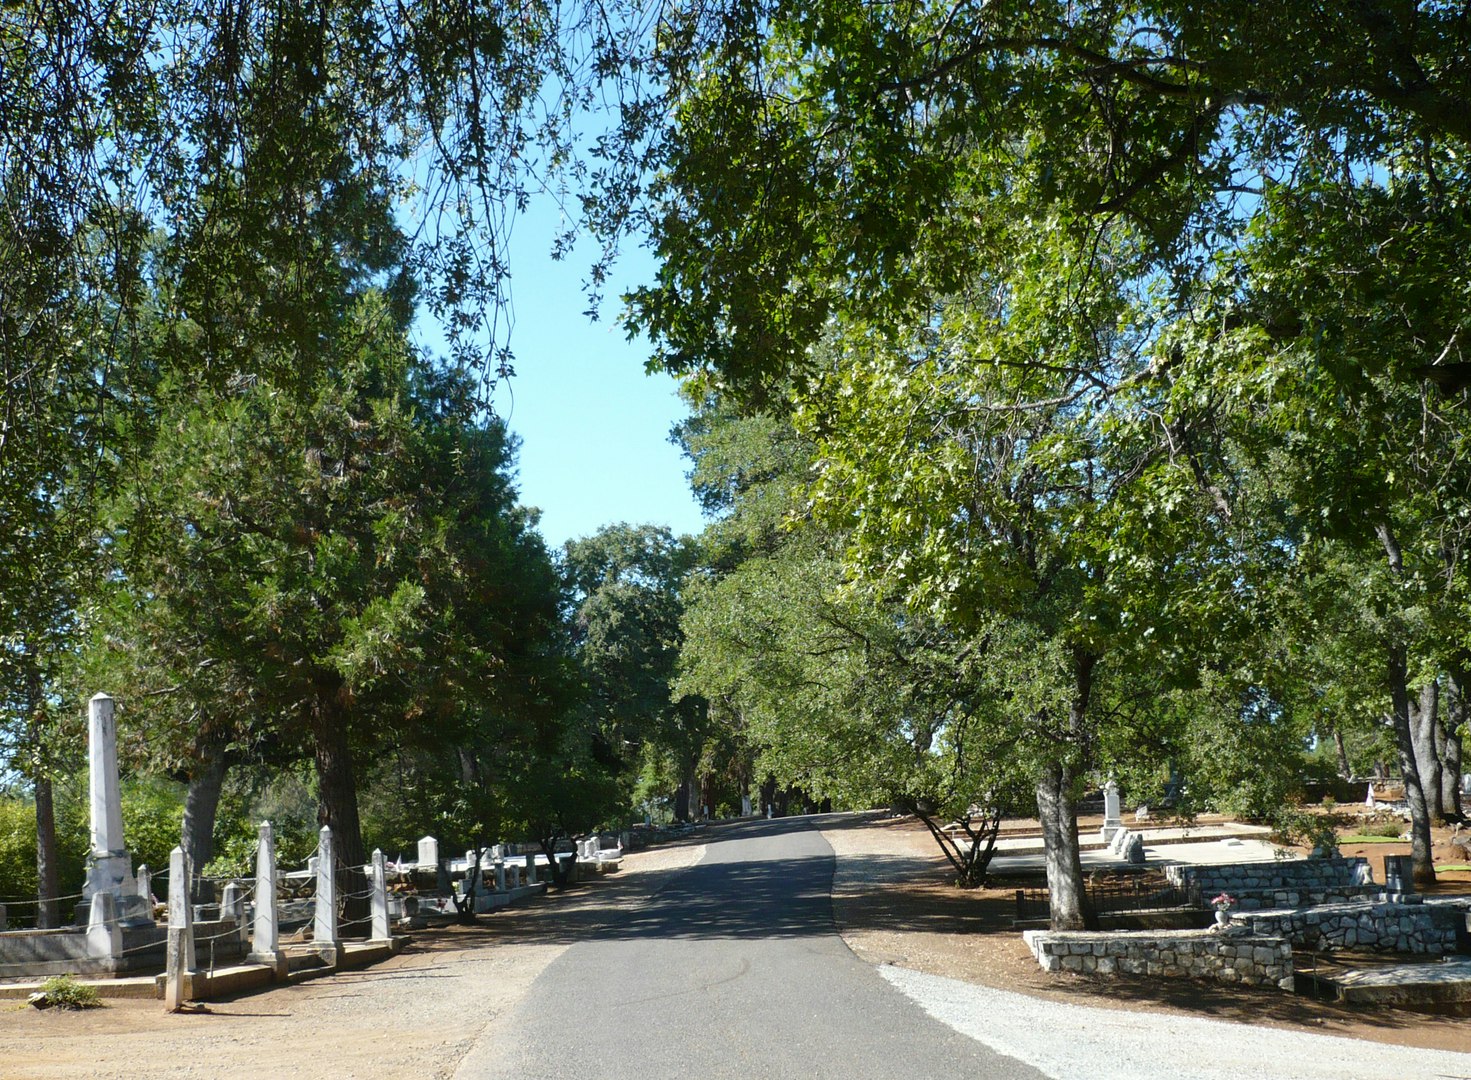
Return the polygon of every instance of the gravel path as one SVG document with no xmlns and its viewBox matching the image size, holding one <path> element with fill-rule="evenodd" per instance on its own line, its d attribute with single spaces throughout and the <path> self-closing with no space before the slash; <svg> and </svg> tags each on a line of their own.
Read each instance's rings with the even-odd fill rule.
<svg viewBox="0 0 1471 1080">
<path fill-rule="evenodd" d="M 879 972 L 939 1021 L 999 1052 L 1018 1059 L 1059 1080 L 1278 1080 L 1406 1080 L 1471 1077 L 1471 1054 L 1386 1045 L 1350 1039 L 1230 1023 L 1163 1013 L 1105 1009 L 1049 1001 L 883 964 Z"/>
</svg>

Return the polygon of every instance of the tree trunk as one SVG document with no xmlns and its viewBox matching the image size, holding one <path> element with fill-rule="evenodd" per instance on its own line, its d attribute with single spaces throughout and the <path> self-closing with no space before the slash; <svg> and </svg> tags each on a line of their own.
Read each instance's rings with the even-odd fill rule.
<svg viewBox="0 0 1471 1080">
<path fill-rule="evenodd" d="M 1044 767 L 1036 785 L 1037 809 L 1043 832 L 1046 874 L 1050 899 L 1051 929 L 1056 930 L 1085 929 L 1085 916 L 1083 904 L 1083 881 L 1076 821 L 1076 800 L 1072 789 L 1073 779 L 1071 769 L 1059 763 L 1052 763 Z"/>
<path fill-rule="evenodd" d="M 477 758 L 470 748 L 459 745 L 456 749 L 460 772 L 461 785 L 471 789 L 479 789 L 480 775 Z"/>
<path fill-rule="evenodd" d="M 54 929 L 60 926 L 58 906 L 58 863 L 53 788 L 44 746 L 45 704 L 41 673 L 36 655 L 27 649 L 24 655 L 27 702 L 27 735 L 33 749 L 32 764 L 37 837 L 36 848 L 36 864 L 38 877 L 36 929 Z"/>
<path fill-rule="evenodd" d="M 1402 644 L 1395 642 L 1387 646 L 1387 675 L 1392 704 L 1392 720 L 1396 737 L 1405 796 L 1411 815 L 1411 829 L 1413 876 L 1416 885 L 1432 885 L 1436 879 L 1431 853 L 1430 822 L 1425 794 L 1419 774 L 1411 722 L 1407 674 L 1406 650 Z"/>
<path fill-rule="evenodd" d="M 332 828 L 340 895 L 346 898 L 342 923 L 365 925 L 368 915 L 366 892 L 366 876 L 362 869 L 365 859 L 348 731 L 348 712 L 337 693 L 319 699 L 312 716 L 315 762 L 318 785 L 318 823 Z"/>
<path fill-rule="evenodd" d="M 1428 807 L 1418 767 L 1408 688 L 1407 647 L 1401 639 L 1386 642 L 1386 673 L 1392 704 L 1392 724 L 1395 730 L 1398 753 L 1406 799 L 1411 815 L 1413 879 L 1418 886 L 1432 885 L 1436 879 L 1432 856 Z M 1393 578 L 1399 580 L 1404 574 L 1402 552 L 1387 522 L 1375 526 Z"/>
<path fill-rule="evenodd" d="M 209 741 L 198 748 L 200 756 L 189 778 L 185 796 L 181 834 L 181 845 L 193 868 L 195 879 L 192 890 L 196 903 L 214 903 L 213 887 L 202 880 L 203 869 L 212 860 L 214 853 L 213 832 L 227 766 L 223 745 L 217 741 Z"/>
<path fill-rule="evenodd" d="M 1446 818 L 1458 822 L 1462 820 L 1464 815 L 1461 798 L 1462 736 L 1458 733 L 1445 735 L 1441 774 L 1442 788 L 1442 812 Z"/>
<path fill-rule="evenodd" d="M 553 837 L 543 837 L 539 839 L 539 844 L 548 861 L 548 869 L 553 887 L 559 890 L 567 888 L 569 873 L 558 860 L 556 850 L 559 837 Z"/>
<path fill-rule="evenodd" d="M 1445 688 L 1442 698 L 1441 714 L 1445 737 L 1442 759 L 1442 794 L 1443 809 L 1448 816 L 1459 822 L 1464 819 L 1464 807 L 1461 793 L 1462 755 L 1467 707 L 1465 673 L 1454 663 L 1447 671 Z"/>
<path fill-rule="evenodd" d="M 1332 736 L 1334 741 L 1337 759 L 1337 770 L 1340 777 L 1345 780 L 1351 779 L 1353 774 L 1342 734 L 1336 724 L 1332 728 Z"/>
<path fill-rule="evenodd" d="M 35 809 L 37 833 L 36 858 L 38 885 L 37 929 L 54 929 L 59 927 L 57 898 L 59 889 L 58 884 L 56 833 L 52 781 L 44 772 L 39 772 L 34 781 Z"/>
<path fill-rule="evenodd" d="M 1435 679 L 1423 686 L 1418 697 L 1408 697 L 1410 728 L 1418 774 L 1426 802 L 1426 813 L 1430 822 L 1438 822 L 1443 818 L 1440 759 L 1437 749 L 1436 731 L 1439 725 L 1439 685 Z"/>
<path fill-rule="evenodd" d="M 1075 783 L 1077 766 L 1058 760 L 1045 766 L 1036 784 L 1037 805 L 1043 834 L 1045 864 L 1050 897 L 1051 925 L 1054 930 L 1082 929 L 1086 924 L 1083 879 L 1077 830 Z M 1074 650 L 1074 695 L 1069 707 L 1066 733 L 1068 743 L 1081 753 L 1084 746 L 1093 675 L 1098 657 L 1080 650 Z"/>
</svg>

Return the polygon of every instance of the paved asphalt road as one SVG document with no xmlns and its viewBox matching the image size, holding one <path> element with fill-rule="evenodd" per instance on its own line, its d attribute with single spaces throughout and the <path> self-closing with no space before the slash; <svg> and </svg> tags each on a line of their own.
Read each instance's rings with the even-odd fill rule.
<svg viewBox="0 0 1471 1080">
<path fill-rule="evenodd" d="M 984 1047 L 936 1020 L 850 952 L 834 929 L 830 892 L 834 861 L 831 847 L 806 821 L 789 819 L 727 827 L 712 835 L 703 861 L 678 875 L 640 909 L 612 918 L 549 965 L 517 1007 L 493 1025 L 462 1062 L 456 1080 L 567 1078 L 594 1080 L 821 1080 L 928 1080 L 932 1078 L 1032 1080 L 1044 1074 Z"/>
</svg>

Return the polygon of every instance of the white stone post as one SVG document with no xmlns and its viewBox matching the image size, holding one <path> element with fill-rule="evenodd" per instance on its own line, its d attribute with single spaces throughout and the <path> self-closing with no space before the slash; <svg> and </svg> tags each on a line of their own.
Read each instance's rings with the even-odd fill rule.
<svg viewBox="0 0 1471 1080">
<path fill-rule="evenodd" d="M 752 816 L 752 803 L 749 793 L 742 794 L 741 811 L 741 817 L 747 818 Z"/>
<path fill-rule="evenodd" d="M 503 892 L 507 891 L 507 880 L 506 865 L 503 861 L 499 861 L 494 864 L 495 884 L 496 891 Z"/>
<path fill-rule="evenodd" d="M 252 946 L 248 959 L 252 962 L 274 966 L 278 981 L 283 980 L 287 972 L 287 958 L 279 946 L 278 879 L 272 826 L 266 821 L 259 826 L 256 860 L 255 905 Z"/>
<path fill-rule="evenodd" d="M 313 929 L 314 947 L 330 962 L 334 962 L 339 944 L 334 850 L 331 826 L 322 826 L 319 833 L 316 880 L 316 898 Z"/>
<path fill-rule="evenodd" d="M 100 692 L 89 701 L 90 863 L 83 891 L 84 899 L 89 900 L 98 891 L 110 891 L 119 901 L 137 894 L 124 841 L 119 777 L 117 761 L 114 699 Z"/>
<path fill-rule="evenodd" d="M 181 847 L 175 847 L 170 854 L 169 887 L 169 917 L 167 937 L 165 1004 L 166 1011 L 176 1011 L 193 996 L 193 976 L 196 966 L 190 888 L 192 868 Z"/>
<path fill-rule="evenodd" d="M 386 941 L 391 939 L 384 858 L 380 849 L 375 849 L 372 854 L 371 871 L 371 925 L 370 938 L 375 941 Z"/>
<path fill-rule="evenodd" d="M 535 885 L 539 883 L 536 864 L 536 854 L 534 851 L 529 853 L 525 856 L 526 862 L 527 885 Z"/>
</svg>

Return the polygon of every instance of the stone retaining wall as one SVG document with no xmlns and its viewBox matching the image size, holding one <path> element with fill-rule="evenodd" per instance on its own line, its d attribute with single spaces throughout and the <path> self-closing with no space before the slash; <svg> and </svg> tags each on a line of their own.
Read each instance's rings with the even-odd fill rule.
<svg viewBox="0 0 1471 1080">
<path fill-rule="evenodd" d="M 1216 865 L 1171 865 L 1164 867 L 1168 879 L 1198 902 L 1208 902 L 1211 897 L 1220 893 L 1260 895 L 1273 890 L 1330 892 L 1336 887 L 1372 885 L 1373 877 L 1366 858 L 1334 857 Z"/>
<path fill-rule="evenodd" d="M 1239 912 L 1250 912 L 1259 910 L 1306 907 L 1316 905 L 1349 903 L 1356 901 L 1385 899 L 1385 887 L 1371 883 L 1363 885 L 1340 885 L 1321 888 L 1266 888 L 1262 889 L 1238 888 L 1224 890 L 1237 899 Z M 1214 892 L 1203 897 L 1207 902 Z"/>
<path fill-rule="evenodd" d="M 1267 910 L 1238 917 L 1254 933 L 1280 936 L 1301 947 L 1325 949 L 1354 948 L 1358 949 L 1435 955 L 1456 952 L 1458 924 L 1464 931 L 1467 915 L 1463 908 L 1447 904 L 1430 905 L 1414 902 L 1361 901 L 1293 910 Z"/>
<path fill-rule="evenodd" d="M 1154 976 L 1199 978 L 1228 983 L 1293 989 L 1292 945 L 1281 937 L 1250 933 L 1245 926 L 1223 932 L 1210 930 L 1142 932 L 1069 931 L 1026 931 L 1023 936 L 1043 970 L 1095 973 L 1100 975 L 1131 974 Z"/>
</svg>

